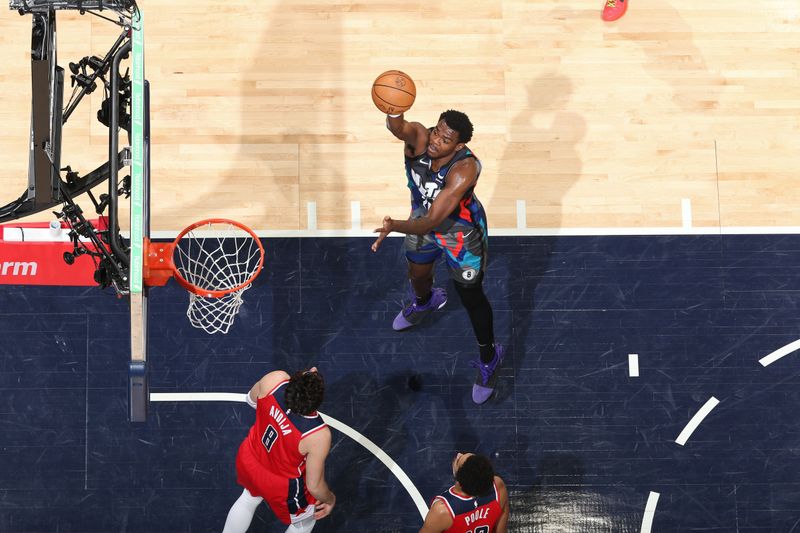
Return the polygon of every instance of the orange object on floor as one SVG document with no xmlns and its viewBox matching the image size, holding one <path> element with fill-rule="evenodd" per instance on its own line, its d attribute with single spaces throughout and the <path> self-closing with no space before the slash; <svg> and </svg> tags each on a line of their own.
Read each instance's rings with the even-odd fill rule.
<svg viewBox="0 0 800 533">
<path fill-rule="evenodd" d="M 622 17 L 626 12 L 628 0 L 606 0 L 602 13 L 602 19 L 605 21 L 615 21 Z"/>
</svg>

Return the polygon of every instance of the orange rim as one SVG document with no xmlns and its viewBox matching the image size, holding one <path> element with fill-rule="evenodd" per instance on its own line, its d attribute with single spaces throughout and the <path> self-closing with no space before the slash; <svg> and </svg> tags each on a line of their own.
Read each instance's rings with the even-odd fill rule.
<svg viewBox="0 0 800 533">
<path fill-rule="evenodd" d="M 265 251 L 262 244 L 258 236 L 250 228 L 239 222 L 233 220 L 222 218 L 209 218 L 194 223 L 184 229 L 176 238 L 172 244 L 177 247 L 178 242 L 190 232 L 198 227 L 217 223 L 220 224 L 229 224 L 243 230 L 253 238 L 259 248 L 260 254 L 259 264 L 253 274 L 244 282 L 236 286 L 229 289 L 219 290 L 210 290 L 199 287 L 185 279 L 173 262 L 173 271 L 175 280 L 185 289 L 201 297 L 219 298 L 237 291 L 239 291 L 251 284 L 260 273 L 263 267 Z"/>
</svg>

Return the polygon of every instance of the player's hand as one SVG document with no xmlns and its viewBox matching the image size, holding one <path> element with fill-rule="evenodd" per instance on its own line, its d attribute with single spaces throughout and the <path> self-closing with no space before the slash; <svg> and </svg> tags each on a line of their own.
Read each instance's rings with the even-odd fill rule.
<svg viewBox="0 0 800 533">
<path fill-rule="evenodd" d="M 381 228 L 377 228 L 372 232 L 380 234 L 379 235 L 375 242 L 372 244 L 371 248 L 373 252 L 376 252 L 385 238 L 392 230 L 393 221 L 390 216 L 386 216 L 383 220 L 383 225 Z"/>
<path fill-rule="evenodd" d="M 314 517 L 317 521 L 327 516 L 330 514 L 335 505 L 336 499 L 334 494 L 333 499 L 330 503 L 323 503 L 318 501 L 315 505 L 315 510 Z"/>
</svg>

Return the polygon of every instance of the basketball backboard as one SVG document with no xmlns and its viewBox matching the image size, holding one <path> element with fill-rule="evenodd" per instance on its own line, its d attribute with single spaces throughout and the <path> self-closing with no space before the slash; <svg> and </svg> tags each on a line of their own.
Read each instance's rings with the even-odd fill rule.
<svg viewBox="0 0 800 533">
<path fill-rule="evenodd" d="M 131 103 L 132 128 L 131 135 L 131 187 L 130 210 L 130 262 L 129 266 L 130 330 L 131 356 L 129 371 L 129 420 L 142 423 L 146 420 L 149 395 L 147 376 L 147 288 L 143 282 L 143 271 L 145 247 L 145 239 L 149 239 L 149 177 L 150 169 L 149 160 L 150 132 L 149 109 L 149 85 L 144 77 L 144 21 L 141 11 L 137 11 L 133 18 L 132 50 Z"/>
</svg>

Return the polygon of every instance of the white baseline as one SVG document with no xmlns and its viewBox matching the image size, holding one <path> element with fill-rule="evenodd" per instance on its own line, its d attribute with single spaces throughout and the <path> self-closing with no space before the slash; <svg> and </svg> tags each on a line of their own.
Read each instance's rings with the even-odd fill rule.
<svg viewBox="0 0 800 533">
<path fill-rule="evenodd" d="M 795 234 L 800 233 L 800 226 L 770 226 L 756 227 L 742 226 L 702 227 L 694 226 L 687 228 L 680 226 L 671 227 L 597 227 L 575 228 L 496 228 L 491 231 L 491 236 L 650 236 L 673 235 L 710 235 Z M 371 230 L 351 229 L 320 229 L 314 228 L 298 230 L 273 230 L 259 229 L 254 232 L 261 238 L 312 238 L 335 237 L 376 237 Z M 150 232 L 153 239 L 174 239 L 179 232 L 174 230 L 155 230 Z M 128 231 L 121 231 L 122 237 L 129 238 Z M 398 238 L 404 235 L 395 233 L 388 237 Z M 381 220 L 375 220 L 376 225 L 380 224 Z M 200 237 L 203 232 L 194 232 Z"/>
</svg>

